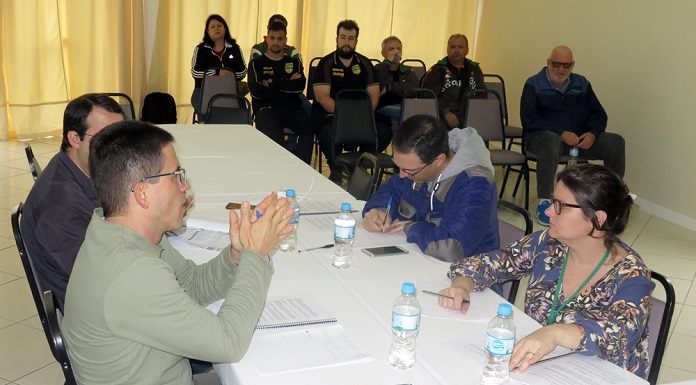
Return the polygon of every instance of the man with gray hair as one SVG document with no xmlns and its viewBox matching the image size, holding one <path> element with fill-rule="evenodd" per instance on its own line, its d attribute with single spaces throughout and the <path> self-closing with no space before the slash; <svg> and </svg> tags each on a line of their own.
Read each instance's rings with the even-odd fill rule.
<svg viewBox="0 0 696 385">
<path fill-rule="evenodd" d="M 607 123 L 607 115 L 594 92 L 590 83 L 584 76 L 573 73 L 574 64 L 573 53 L 567 46 L 560 45 L 552 50 L 545 66 L 538 73 L 527 80 L 523 88 L 520 112 L 521 120 L 525 133 L 525 148 L 536 156 L 537 172 L 537 194 L 539 198 L 537 217 L 539 223 L 548 227 L 549 218 L 544 212 L 551 204 L 552 193 L 555 182 L 555 176 L 560 156 L 569 153 L 571 148 L 577 148 L 581 159 L 602 159 L 606 167 L 623 177 L 625 169 L 625 143 L 623 137 L 617 134 L 605 132 Z"/>
<path fill-rule="evenodd" d="M 397 36 L 389 36 L 382 41 L 381 48 L 381 53 L 384 59 L 381 63 L 375 66 L 380 83 L 380 98 L 376 113 L 389 117 L 391 121 L 392 130 L 396 129 L 400 123 L 401 111 L 401 104 L 406 91 L 419 87 L 420 80 L 411 67 L 401 64 L 402 54 L 402 42 Z"/>
</svg>

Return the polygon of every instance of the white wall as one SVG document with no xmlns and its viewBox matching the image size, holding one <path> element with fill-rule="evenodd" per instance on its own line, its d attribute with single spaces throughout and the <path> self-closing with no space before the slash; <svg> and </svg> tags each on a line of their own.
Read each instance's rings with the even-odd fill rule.
<svg viewBox="0 0 696 385">
<path fill-rule="evenodd" d="M 696 200 L 692 195 L 696 188 L 696 151 L 694 147 L 696 140 L 696 46 L 693 41 L 696 36 L 696 2 L 687 0 L 671 0 L 659 2 L 644 0 L 588 0 L 578 1 L 524 0 L 481 0 L 483 5 L 475 59 L 480 62 L 485 73 L 499 73 L 505 78 L 508 92 L 508 104 L 511 122 L 519 124 L 519 99 L 524 81 L 544 66 L 550 50 L 556 45 L 565 44 L 573 48 L 576 62 L 575 72 L 585 75 L 591 82 L 609 117 L 608 130 L 623 135 L 627 143 L 627 166 L 625 179 L 633 193 L 639 196 L 637 203 L 644 210 L 696 231 Z"/>
</svg>

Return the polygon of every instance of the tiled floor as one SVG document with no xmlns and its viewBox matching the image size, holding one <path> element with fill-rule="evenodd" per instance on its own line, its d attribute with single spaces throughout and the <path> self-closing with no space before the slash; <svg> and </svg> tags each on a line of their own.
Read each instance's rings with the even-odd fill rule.
<svg viewBox="0 0 696 385">
<path fill-rule="evenodd" d="M 53 360 L 36 315 L 35 308 L 14 243 L 9 218 L 12 207 L 17 203 L 24 200 L 33 183 L 24 154 L 24 142 L 0 142 L 0 217 L 5 218 L 0 220 L 0 384 L 42 385 L 63 384 L 63 378 L 59 365 Z M 693 285 L 696 277 L 696 233 L 647 214 L 638 208 L 633 211 L 629 225 L 622 239 L 638 250 L 651 268 L 668 276 L 674 285 L 677 293 L 677 304 L 672 325 L 672 331 L 663 363 L 659 383 L 666 383 L 696 378 L 696 367 L 690 363 L 696 350 L 696 285 Z M 45 165 L 56 152 L 60 143 L 59 138 L 49 138 L 30 142 L 40 164 Z M 521 204 L 522 198 L 519 194 L 514 202 Z M 501 216 L 510 216 L 511 213 L 501 212 Z M 505 199 L 510 199 L 508 191 Z"/>
</svg>

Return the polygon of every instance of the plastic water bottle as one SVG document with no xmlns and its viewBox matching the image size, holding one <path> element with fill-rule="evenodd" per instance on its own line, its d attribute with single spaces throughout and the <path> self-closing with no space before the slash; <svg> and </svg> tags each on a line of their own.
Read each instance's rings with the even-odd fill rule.
<svg viewBox="0 0 696 385">
<path fill-rule="evenodd" d="M 498 307 L 496 316 L 489 322 L 486 332 L 486 345 L 484 351 L 485 359 L 485 363 L 482 374 L 481 381 L 481 385 L 488 385 L 509 384 L 509 362 L 515 342 L 516 328 L 512 319 L 512 305 L 505 303 L 501 303 Z"/>
<path fill-rule="evenodd" d="M 341 212 L 339 214 L 336 218 L 334 224 L 334 251 L 332 265 L 337 268 L 347 268 L 352 263 L 352 247 L 355 231 L 355 220 L 351 213 L 351 203 L 343 202 L 340 207 Z"/>
<path fill-rule="evenodd" d="M 300 208 L 298 203 L 296 199 L 296 193 L 294 189 L 288 189 L 285 191 L 285 195 L 290 201 L 290 205 L 294 210 L 294 214 L 290 221 L 294 228 L 292 232 L 288 235 L 286 239 L 279 244 L 279 248 L 283 251 L 292 251 L 296 248 L 297 240 L 297 230 L 299 225 L 300 213 Z"/>
<path fill-rule="evenodd" d="M 416 357 L 416 338 L 419 332 L 421 312 L 421 307 L 416 297 L 415 284 L 405 281 L 402 285 L 401 294 L 394 303 L 392 311 L 392 331 L 394 335 L 389 357 L 389 363 L 394 366 L 400 369 L 408 369 L 415 363 Z"/>
<path fill-rule="evenodd" d="M 579 153 L 579 149 L 576 147 L 572 147 L 569 151 L 570 158 L 569 158 L 567 163 L 566 165 L 566 169 L 570 169 L 576 167 Z"/>
</svg>

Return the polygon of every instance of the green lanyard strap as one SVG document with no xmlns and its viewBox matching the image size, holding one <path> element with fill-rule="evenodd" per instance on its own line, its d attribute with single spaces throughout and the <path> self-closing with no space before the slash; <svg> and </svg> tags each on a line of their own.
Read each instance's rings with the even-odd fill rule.
<svg viewBox="0 0 696 385">
<path fill-rule="evenodd" d="M 564 276 L 568 259 L 568 253 L 567 251 L 562 265 L 560 274 L 558 278 L 556 288 L 555 290 L 553 303 L 547 318 L 547 325 L 550 325 L 554 323 L 558 313 L 570 302 L 573 300 L 588 283 L 591 279 L 605 263 L 610 253 L 613 243 L 610 244 L 601 260 L 597 264 L 589 275 L 569 298 L 559 306 L 558 303 L 563 284 Z"/>
</svg>

